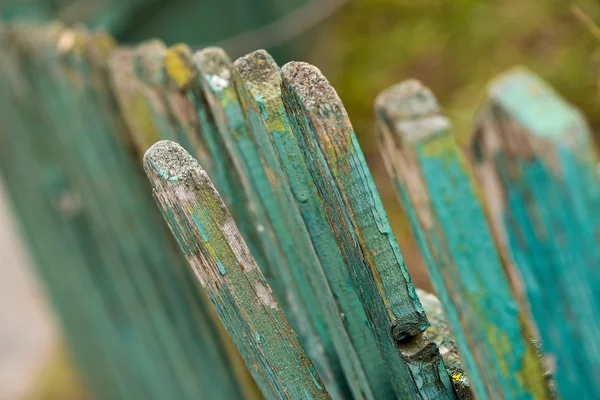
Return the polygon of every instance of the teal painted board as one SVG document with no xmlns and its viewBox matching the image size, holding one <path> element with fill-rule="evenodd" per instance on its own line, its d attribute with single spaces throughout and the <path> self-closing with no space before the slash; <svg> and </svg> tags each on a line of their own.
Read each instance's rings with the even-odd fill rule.
<svg viewBox="0 0 600 400">
<path fill-rule="evenodd" d="M 193 158 L 180 146 L 172 142 L 160 141 L 149 149 L 144 158 L 144 166 L 152 185 L 155 199 L 197 278 L 208 295 L 267 399 L 329 399 L 327 392 L 309 358 L 306 354 L 244 241 L 232 218 L 206 173 Z"/>
<path fill-rule="evenodd" d="M 428 267 L 434 288 L 441 299 L 474 392 L 478 399 L 492 399 L 496 398 L 517 399 L 548 398 L 545 379 L 522 313 L 514 296 L 474 181 L 472 173 L 452 135 L 450 122 L 442 113 L 433 94 L 418 81 L 406 81 L 383 91 L 375 102 L 379 146 L 384 160 Z"/>
<path fill-rule="evenodd" d="M 332 336 L 332 341 L 355 399 L 383 399 L 395 397 L 389 377 L 383 373 L 385 366 L 377 348 L 375 340 L 368 326 L 366 316 L 352 282 L 351 277 L 328 223 L 316 189 L 289 125 L 281 97 L 281 81 L 280 72 L 274 60 L 262 49 L 236 60 L 233 72 L 235 86 L 250 130 L 250 135 L 256 143 L 262 163 L 273 178 L 269 182 L 273 190 L 280 198 L 282 218 L 287 225 L 298 250 L 311 255 L 311 260 L 303 263 L 302 268 L 306 270 L 307 276 L 303 284 L 310 285 L 315 299 L 322 312 Z M 313 251 L 319 259 L 314 259 Z"/>
<path fill-rule="evenodd" d="M 93 284 L 99 286 L 100 290 L 105 289 L 106 273 L 101 263 L 101 258 L 95 248 L 91 245 L 88 220 L 89 216 L 78 204 L 80 195 L 77 189 L 73 188 L 73 183 L 70 175 L 72 167 L 64 163 L 64 156 L 57 156 L 58 143 L 54 135 L 56 128 L 43 100 L 51 95 L 55 96 L 54 101 L 61 105 L 65 102 L 59 90 L 54 90 L 58 84 L 52 78 L 49 65 L 47 68 L 39 67 L 53 56 L 52 62 L 56 62 L 56 56 L 53 52 L 57 44 L 52 41 L 65 32 L 59 27 L 47 30 L 26 26 L 12 30 L 14 35 L 11 40 L 18 44 L 20 68 L 30 86 L 24 86 L 32 92 L 16 93 L 24 96 L 24 102 L 32 97 L 36 113 L 39 117 L 39 126 L 30 125 L 22 134 L 39 150 L 36 156 L 49 166 L 47 174 L 54 193 L 44 193 L 52 199 L 59 198 L 66 207 L 66 216 L 71 217 L 67 227 L 78 233 L 75 246 L 81 246 L 75 251 L 83 254 L 82 259 L 74 258 L 82 264 L 83 270 L 87 266 L 85 260 L 89 258 L 94 269 L 89 268 Z M 113 296 L 102 300 L 106 305 L 113 324 L 125 320 L 126 308 L 119 307 L 119 300 Z M 131 359 L 142 357 L 144 342 L 130 350 Z M 110 353 L 118 353 L 120 343 L 110 343 L 110 339 L 118 339 L 112 335 L 107 337 L 107 344 L 112 347 Z M 135 376 L 129 376 L 133 383 L 131 393 L 134 394 L 137 381 Z M 132 369 L 132 365 L 125 365 L 121 373 Z M 60 128 L 69 129 L 68 119 Z M 71 268 L 79 267 L 78 264 L 68 263 Z M 59 245 L 57 252 L 67 250 Z M 42 228 L 52 231 L 53 225 Z M 43 40 L 43 34 L 49 35 L 49 39 Z M 5 131 L 10 132 L 12 127 L 7 126 Z M 142 386 L 137 390 L 148 390 Z M 89 286 L 82 289 L 90 291 Z M 68 243 L 68 235 L 64 240 Z M 49 265 L 54 260 L 48 260 Z M 123 333 L 117 331 L 117 335 Z"/>
<path fill-rule="evenodd" d="M 398 398 L 454 398 L 453 389 L 436 346 L 424 338 L 422 333 L 429 325 L 405 268 L 398 246 L 361 150 L 340 99 L 318 69 L 308 64 L 292 62 L 282 67 L 282 88 L 284 105 L 294 134 L 323 203 L 331 230 L 335 233 L 339 247 L 343 254 L 366 313 L 391 377 Z"/>
<path fill-rule="evenodd" d="M 17 54 L 26 84 L 14 90 L 18 113 L 2 121 L 14 122 L 2 130 L 12 132 L 11 126 L 25 125 L 18 139 L 35 147 L 37 151 L 32 157 L 48 171 L 53 192 L 41 192 L 51 199 L 59 198 L 63 215 L 48 207 L 38 210 L 47 222 L 57 224 L 45 226 L 46 232 L 65 229 L 64 244 L 56 243 L 55 254 L 44 253 L 54 258 L 37 257 L 43 270 L 63 264 L 62 278 L 77 276 L 82 290 L 79 296 L 66 299 L 56 307 L 70 310 L 70 303 L 80 304 L 82 313 L 98 318 L 98 322 L 84 320 L 80 329 L 69 324 L 75 350 L 92 353 L 97 345 L 100 355 L 77 358 L 85 365 L 93 365 L 104 359 L 113 360 L 102 368 L 109 376 L 97 381 L 92 370 L 86 377 L 100 398 L 148 398 L 152 396 L 186 398 L 225 396 L 235 398 L 242 397 L 237 383 L 231 377 L 223 356 L 222 345 L 196 283 L 167 231 L 149 195 L 139 167 L 133 161 L 120 136 L 122 126 L 112 98 L 108 97 L 106 79 L 101 74 L 105 66 L 91 65 L 91 60 L 104 63 L 108 55 L 95 59 L 99 55 L 94 38 L 81 31 L 66 30 L 59 27 L 49 29 L 26 26 L 15 30 L 12 39 L 22 45 Z M 87 292 L 90 299 L 99 298 L 98 310 L 84 308 Z M 20 105 L 31 103 L 30 114 L 18 119 Z M 17 186 L 10 185 L 15 197 L 26 197 Z M 2 168 L 10 176 L 17 167 L 9 165 Z M 49 280 L 47 284 L 59 293 L 56 280 Z M 73 255 L 74 261 L 61 263 L 66 257 L 62 253 Z M 36 240 L 43 241 L 42 235 L 30 234 Z M 113 385 L 114 392 L 104 397 Z M 40 248 L 47 247 L 42 243 L 33 246 Z M 27 174 L 25 167 L 18 174 Z M 86 334 L 88 324 L 92 333 Z"/>
<path fill-rule="evenodd" d="M 489 86 L 486 99 L 479 112 L 473 138 L 473 151 L 479 179 L 488 203 L 494 228 L 509 261 L 515 287 L 525 299 L 538 332 L 545 352 L 554 359 L 556 380 L 559 394 L 564 398 L 594 398 L 600 390 L 600 327 L 598 225 L 600 190 L 597 174 L 597 157 L 588 127 L 580 113 L 561 99 L 551 88 L 525 69 L 517 68 L 495 79 Z"/>
<path fill-rule="evenodd" d="M 140 46 L 134 51 L 130 49 L 117 49 L 109 61 L 109 68 L 112 85 L 128 128 L 128 132 L 135 153 L 142 154 L 161 137 L 177 139 L 183 143 L 207 165 L 214 165 L 200 132 L 206 133 L 206 126 L 201 126 L 195 116 L 197 111 L 183 90 L 194 89 L 190 87 L 180 88 L 174 86 L 165 67 L 171 50 L 164 47 L 160 42 L 155 41 Z M 245 398 L 257 398 L 257 388 L 237 352 L 218 321 L 216 334 L 222 338 L 223 355 L 241 387 Z M 212 315 L 211 319 L 218 319 L 217 315 Z M 144 80 L 148 86 L 142 87 Z M 213 310 L 208 310 L 209 314 L 214 314 Z"/>
<path fill-rule="evenodd" d="M 44 282 L 44 288 L 51 301 L 70 347 L 70 352 L 86 379 L 86 385 L 100 395 L 116 398 L 123 397 L 123 383 L 115 373 L 119 357 L 109 358 L 111 339 L 117 336 L 97 290 L 87 293 L 94 284 L 86 270 L 75 269 L 69 274 L 64 273 L 86 259 L 77 246 L 77 239 L 67 217 L 79 218 L 78 213 L 62 213 L 60 209 L 61 199 L 68 198 L 69 187 L 63 173 L 53 161 L 39 155 L 41 145 L 32 143 L 27 133 L 41 124 L 41 117 L 37 110 L 36 100 L 27 85 L 17 54 L 23 51 L 13 38 L 15 34 L 8 26 L 0 26 L 0 100 L 2 118 L 0 132 L 0 172 L 7 187 L 13 210 L 18 218 L 19 224 L 33 259 L 37 274 Z M 109 339 L 94 347 L 85 346 L 84 337 L 92 339 L 101 334 Z M 73 302 L 72 298 L 80 298 L 81 302 Z M 123 368 L 121 377 L 128 376 Z M 81 331 L 81 335 L 73 334 Z"/>
<path fill-rule="evenodd" d="M 207 97 L 211 99 L 209 103 L 215 119 L 219 125 L 219 131 L 240 166 L 240 175 L 253 189 L 253 204 L 262 210 L 261 229 L 269 235 L 263 235 L 267 257 L 271 257 L 268 270 L 275 279 L 275 294 L 278 300 L 287 302 L 290 318 L 295 318 L 294 327 L 332 397 L 343 398 L 349 393 L 345 379 L 324 318 L 309 284 L 307 272 L 310 263 L 319 263 L 305 230 L 296 232 L 303 227 L 288 219 L 289 196 L 277 187 L 276 176 L 262 160 L 258 148 L 261 144 L 257 143 L 250 133 L 251 128 L 246 124 L 240 102 L 233 86 L 232 63 L 221 49 L 209 48 L 198 52 L 195 56 L 201 73 L 206 82 Z"/>
<path fill-rule="evenodd" d="M 258 264 L 271 282 L 268 271 L 264 271 L 268 265 L 262 240 L 266 233 L 259 229 L 261 215 L 254 202 L 256 198 L 248 182 L 244 180 L 239 162 L 233 155 L 231 147 L 221 134 L 210 105 L 211 98 L 207 97 L 208 83 L 204 80 L 189 48 L 184 45 L 175 45 L 168 50 L 164 62 L 163 68 L 167 83 L 171 88 L 169 94 L 176 120 L 189 136 L 196 137 L 197 141 L 191 150 L 208 173 L 235 219 L 243 236 Z"/>
</svg>

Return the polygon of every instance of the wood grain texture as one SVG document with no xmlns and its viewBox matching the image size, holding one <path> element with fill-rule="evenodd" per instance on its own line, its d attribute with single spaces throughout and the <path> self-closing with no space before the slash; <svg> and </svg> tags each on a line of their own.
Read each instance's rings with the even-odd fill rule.
<svg viewBox="0 0 600 400">
<path fill-rule="evenodd" d="M 308 64 L 292 62 L 282 68 L 282 86 L 284 105 L 289 117 L 292 129 L 324 205 L 331 230 L 335 233 L 338 245 L 344 256 L 355 286 L 359 289 L 360 298 L 391 376 L 398 398 L 454 398 L 454 393 L 436 346 L 425 339 L 422 333 L 429 325 L 406 270 L 393 233 L 361 150 L 339 97 L 318 69 Z"/>
<path fill-rule="evenodd" d="M 155 199 L 189 263 L 240 351 L 263 393 L 267 399 L 285 398 L 292 399 L 308 398 L 313 399 L 328 399 L 329 395 L 278 304 L 230 215 L 206 173 L 193 158 L 180 146 L 172 142 L 161 141 L 151 147 L 144 157 L 144 167 L 152 185 Z"/>
<path fill-rule="evenodd" d="M 200 71 L 191 51 L 187 46 L 180 44 L 168 49 L 164 58 L 163 71 L 165 75 L 166 96 L 173 113 L 173 117 L 178 129 L 191 138 L 192 148 L 185 148 L 198 159 L 208 173 L 235 219 L 244 238 L 257 262 L 271 283 L 274 283 L 267 270 L 268 264 L 261 238 L 265 235 L 264 230 L 260 230 L 262 211 L 254 205 L 257 197 L 252 188 L 241 172 L 242 168 L 239 161 L 235 158 L 232 147 L 221 132 L 226 123 L 217 123 L 223 115 L 213 112 L 219 108 L 210 106 L 214 100 L 207 82 Z"/>
<path fill-rule="evenodd" d="M 197 110 L 184 91 L 187 87 L 180 86 L 181 82 L 171 79 L 169 60 L 173 51 L 166 48 L 160 41 L 151 41 L 138 46 L 135 51 L 119 49 L 110 61 L 110 70 L 113 77 L 113 83 L 129 128 L 129 132 L 134 146 L 134 153 L 142 155 L 154 142 L 153 138 L 174 139 L 185 145 L 187 150 L 194 153 L 207 165 L 214 165 L 200 134 L 201 127 L 197 117 Z M 236 349 L 229 339 L 216 315 L 210 307 L 207 311 L 215 322 L 218 335 L 222 336 L 222 349 L 226 358 L 222 361 L 227 362 L 241 387 L 245 397 L 256 398 L 259 393 Z"/>
<path fill-rule="evenodd" d="M 105 66 L 111 52 L 109 40 L 101 35 L 89 35 L 85 31 L 65 29 L 59 26 L 43 27 L 24 26 L 12 28 L 8 42 L 3 42 L 2 70 L 7 72 L 0 81 L 7 88 L 2 97 L 2 128 L 2 168 L 40 269 L 65 325 L 69 342 L 88 384 L 98 397 L 121 399 L 222 397 L 243 398 L 240 388 L 230 373 L 223 347 L 200 290 L 155 207 L 139 165 L 132 159 L 123 134 L 124 124 L 109 90 Z"/>
<path fill-rule="evenodd" d="M 288 226 L 287 230 L 298 243 L 295 247 L 301 251 L 310 252 L 313 245 L 318 260 L 302 264 L 308 276 L 302 284 L 309 285 L 316 302 L 321 309 L 332 338 L 333 345 L 339 357 L 347 380 L 352 390 L 353 398 L 382 399 L 395 397 L 389 377 L 382 373 L 385 367 L 350 276 L 327 220 L 315 186 L 290 127 L 281 97 L 281 83 L 280 70 L 270 55 L 262 49 L 236 60 L 233 71 L 235 86 L 253 139 L 256 143 L 262 163 L 274 176 L 270 183 L 273 191 L 281 197 L 282 218 Z"/>
<path fill-rule="evenodd" d="M 211 166 L 211 174 L 218 176 L 220 184 L 217 189 L 227 193 L 229 202 L 225 201 L 227 208 L 236 207 L 235 219 L 241 222 L 237 225 L 246 228 L 242 233 L 247 243 L 251 240 L 249 248 L 256 259 L 263 260 L 262 249 L 258 246 L 252 228 L 251 209 L 247 200 L 246 193 L 231 161 L 224 157 L 219 148 L 215 149 L 214 136 L 215 132 L 213 123 L 203 99 L 198 71 L 194 66 L 189 48 L 181 43 L 168 49 L 164 55 L 160 81 L 172 123 L 178 137 L 187 138 L 181 143 L 190 146 L 186 150 L 195 155 L 198 160 L 205 165 Z M 245 366 L 237 349 L 231 341 L 222 324 L 218 322 L 219 334 L 227 340 L 225 348 L 229 360 L 229 364 L 238 381 L 243 388 L 244 395 L 248 398 L 260 398 L 260 392 L 248 370 Z M 213 317 L 218 318 L 217 313 L 213 311 Z"/>
<path fill-rule="evenodd" d="M 220 126 L 220 133 L 240 166 L 240 174 L 253 190 L 253 206 L 260 210 L 260 227 L 266 255 L 270 258 L 268 271 L 274 278 L 274 289 L 277 299 L 288 304 L 284 308 L 293 321 L 292 325 L 300 337 L 332 397 L 343 398 L 350 394 L 324 317 L 308 281 L 307 271 L 319 263 L 304 227 L 291 219 L 291 212 L 295 206 L 292 197 L 277 183 L 277 174 L 269 168 L 268 161 L 261 156 L 260 146 L 270 145 L 269 142 L 257 143 L 251 133 L 251 129 L 246 123 L 240 102 L 233 84 L 232 63 L 221 49 L 209 48 L 201 51 L 195 55 L 200 72 L 206 81 L 209 98 L 215 120 Z"/>
<path fill-rule="evenodd" d="M 418 81 L 406 81 L 387 89 L 379 95 L 375 103 L 379 146 L 388 170 L 427 264 L 434 287 L 443 305 L 454 335 L 474 392 L 478 399 L 506 398 L 511 399 L 547 398 L 545 379 L 522 314 L 514 297 L 471 172 L 452 135 L 450 123 L 442 114 L 433 94 Z"/>
<path fill-rule="evenodd" d="M 478 177 L 488 202 L 494 228 L 508 260 L 515 288 L 525 299 L 539 333 L 544 350 L 554 361 L 558 392 L 565 398 L 594 398 L 599 391 L 600 353 L 599 251 L 598 246 L 600 191 L 596 168 L 598 159 L 586 124 L 579 111 L 567 104 L 549 87 L 528 71 L 518 67 L 495 79 L 488 88 L 486 98 L 480 109 L 473 139 L 473 149 Z"/>
</svg>

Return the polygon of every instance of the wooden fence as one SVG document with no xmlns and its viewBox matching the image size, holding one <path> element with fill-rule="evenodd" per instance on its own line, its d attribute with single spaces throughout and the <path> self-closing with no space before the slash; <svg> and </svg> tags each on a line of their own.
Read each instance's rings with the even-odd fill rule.
<svg viewBox="0 0 600 400">
<path fill-rule="evenodd" d="M 376 134 L 385 163 L 427 265 L 439 300 L 414 288 L 372 178 L 342 102 L 321 72 L 309 64 L 291 61 L 280 69 L 268 53 L 259 50 L 232 62 L 219 47 L 192 52 L 185 44 L 168 47 L 156 39 L 131 48 L 117 47 L 109 36 L 61 26 L 13 24 L 0 27 L 0 167 L 23 231 L 65 333 L 72 354 L 94 398 L 120 399 L 265 398 L 314 399 L 492 399 L 597 398 L 600 355 L 597 230 L 600 222 L 600 186 L 596 172 L 597 156 L 583 117 L 529 71 L 515 68 L 491 82 L 474 124 L 472 146 L 466 153 L 455 144 L 451 127 L 431 92 L 419 82 L 407 81 L 383 91 L 375 102 Z"/>
</svg>

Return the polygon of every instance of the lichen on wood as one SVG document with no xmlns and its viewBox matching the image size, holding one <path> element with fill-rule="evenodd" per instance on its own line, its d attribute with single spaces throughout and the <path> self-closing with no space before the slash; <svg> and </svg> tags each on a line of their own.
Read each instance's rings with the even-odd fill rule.
<svg viewBox="0 0 600 400">
<path fill-rule="evenodd" d="M 305 63 L 291 62 L 282 67 L 282 88 L 284 104 L 291 123 L 292 130 L 323 202 L 329 225 L 334 233 L 359 294 L 370 324 L 388 368 L 397 396 L 401 398 L 455 398 L 453 390 L 435 345 L 421 338 L 428 322 L 405 268 L 398 246 L 361 150 L 341 101 L 334 90 L 317 68 Z"/>
<path fill-rule="evenodd" d="M 193 158 L 180 146 L 172 142 L 162 141 L 152 146 L 144 157 L 144 167 L 152 185 L 155 199 L 189 263 L 240 351 L 263 393 L 269 399 L 283 398 L 294 399 L 302 398 L 328 399 L 329 395 L 292 329 L 266 281 L 259 269 L 234 222 L 206 173 Z"/>
<path fill-rule="evenodd" d="M 500 256 L 471 172 L 452 135 L 450 123 L 442 113 L 433 94 L 418 81 L 405 81 L 382 92 L 376 100 L 377 127 L 379 144 L 388 172 L 391 177 L 428 267 L 436 292 L 441 299 L 476 396 L 481 399 L 493 399 L 500 395 L 506 398 L 545 398 L 547 390 L 538 358 L 530 342 L 530 334 L 514 297 Z"/>
<path fill-rule="evenodd" d="M 318 264 L 313 248 L 306 242 L 307 236 L 302 224 L 291 222 L 291 214 L 286 208 L 295 206 L 283 187 L 279 187 L 276 174 L 270 169 L 263 157 L 268 148 L 261 151 L 245 119 L 239 97 L 235 90 L 233 80 L 233 65 L 227 55 L 220 48 L 208 48 L 194 54 L 195 59 L 206 85 L 204 89 L 220 133 L 238 166 L 241 179 L 246 182 L 250 190 L 252 205 L 259 217 L 256 228 L 260 230 L 260 238 L 264 248 L 268 264 L 266 270 L 276 296 L 284 308 L 307 351 L 324 381 L 332 397 L 337 398 L 348 396 L 348 388 L 332 343 L 332 339 L 321 311 L 316 302 L 315 294 L 307 283 L 307 269 L 312 268 L 311 263 Z M 269 146 L 269 142 L 264 141 L 259 146 Z"/>
<path fill-rule="evenodd" d="M 597 174 L 598 157 L 587 125 L 580 112 L 561 99 L 551 88 L 524 68 L 516 68 L 500 76 L 490 83 L 486 97 L 479 110 L 473 134 L 473 156 L 478 179 L 488 202 L 493 227 L 507 261 L 514 288 L 528 308 L 547 358 L 554 359 L 556 381 L 559 394 L 564 398 L 585 398 L 600 391 L 600 311 L 599 277 L 600 253 L 597 243 L 600 226 L 600 184 Z"/>
<path fill-rule="evenodd" d="M 284 219 L 289 226 L 288 230 L 299 243 L 296 247 L 300 252 L 309 252 L 313 249 L 302 250 L 313 246 L 318 260 L 302 264 L 301 268 L 306 269 L 307 277 L 300 283 L 308 286 L 314 294 L 315 301 L 321 309 L 332 338 L 333 345 L 340 360 L 354 399 L 378 399 L 395 398 L 389 376 L 381 373 L 385 367 L 351 279 L 350 272 L 345 266 L 344 260 L 329 226 L 317 191 L 292 132 L 281 98 L 281 81 L 280 70 L 270 55 L 261 49 L 235 61 L 233 73 L 235 86 L 252 136 L 256 143 L 263 164 L 271 171 L 274 178 L 270 183 L 274 192 L 279 192 Z"/>
</svg>

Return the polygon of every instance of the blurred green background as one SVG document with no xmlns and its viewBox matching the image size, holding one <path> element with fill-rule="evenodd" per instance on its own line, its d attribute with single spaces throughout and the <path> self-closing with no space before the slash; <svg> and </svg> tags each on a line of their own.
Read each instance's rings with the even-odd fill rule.
<svg viewBox="0 0 600 400">
<path fill-rule="evenodd" d="M 600 18 L 600 2 L 596 0 L 437 0 L 328 0 L 227 0 L 179 0 L 167 1 L 151 0 L 91 1 L 56 0 L 43 2 L 15 2 L 3 5 L 3 18 L 48 18 L 57 16 L 69 23 L 80 22 L 109 29 L 122 43 L 134 43 L 153 37 L 161 38 L 169 44 L 182 41 L 196 48 L 211 44 L 222 45 L 233 58 L 260 47 L 267 47 L 281 63 L 292 59 L 308 61 L 321 68 L 337 90 L 347 109 L 389 214 L 415 284 L 426 289 L 431 288 L 378 153 L 373 132 L 373 100 L 380 91 L 404 79 L 417 78 L 432 88 L 453 123 L 458 140 L 466 148 L 473 116 L 486 82 L 504 70 L 515 65 L 524 65 L 548 81 L 568 100 L 583 110 L 596 134 L 600 133 Z M 56 359 L 41 376 L 30 398 L 41 399 L 85 398 L 83 391 L 73 389 L 77 381 L 69 371 L 64 352 L 58 350 Z"/>
</svg>

